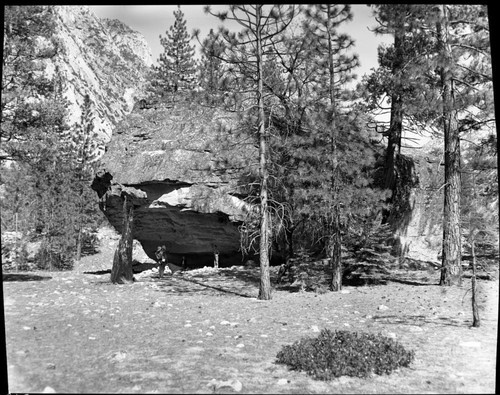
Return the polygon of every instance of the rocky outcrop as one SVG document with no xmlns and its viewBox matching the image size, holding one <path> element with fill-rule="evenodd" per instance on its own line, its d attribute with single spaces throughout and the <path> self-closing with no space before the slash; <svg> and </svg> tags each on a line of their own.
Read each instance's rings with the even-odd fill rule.
<svg viewBox="0 0 500 395">
<path fill-rule="evenodd" d="M 70 124 L 80 121 L 81 108 L 86 94 L 94 105 L 94 129 L 97 134 L 97 140 L 102 141 L 102 147 L 110 140 L 113 128 L 122 118 L 132 110 L 137 98 L 141 96 L 146 74 L 152 62 L 151 50 L 145 38 L 118 20 L 100 19 L 93 14 L 88 6 L 54 6 L 57 35 L 63 49 L 54 62 L 48 65 L 48 73 L 58 71 L 65 81 L 64 94 L 69 101 Z"/>
<path fill-rule="evenodd" d="M 230 130 L 234 120 L 231 114 L 209 108 L 181 104 L 170 107 L 135 111 L 118 124 L 103 159 L 103 169 L 94 180 L 93 187 L 100 196 L 102 210 L 115 229 L 121 231 L 123 217 L 122 206 L 125 198 L 134 205 L 134 218 L 133 237 L 141 243 L 147 255 L 153 260 L 156 247 L 165 244 L 170 262 L 180 264 L 184 255 L 190 267 L 213 265 L 213 249 L 215 244 L 220 253 L 220 265 L 225 266 L 241 262 L 239 227 L 253 208 L 243 200 L 239 180 L 242 172 L 222 166 L 224 134 Z M 236 145 L 231 153 L 243 161 L 246 156 L 250 160 L 253 150 Z"/>
<path fill-rule="evenodd" d="M 397 255 L 421 261 L 439 262 L 438 256 L 440 255 L 442 246 L 442 235 L 443 194 L 442 181 L 444 177 L 443 168 L 434 155 L 425 155 L 425 153 L 414 151 L 410 160 L 413 164 L 413 168 L 408 176 L 414 180 L 407 180 L 412 183 L 412 187 L 408 188 L 404 210 L 395 218 L 390 219 L 394 226 L 398 249 Z"/>
</svg>

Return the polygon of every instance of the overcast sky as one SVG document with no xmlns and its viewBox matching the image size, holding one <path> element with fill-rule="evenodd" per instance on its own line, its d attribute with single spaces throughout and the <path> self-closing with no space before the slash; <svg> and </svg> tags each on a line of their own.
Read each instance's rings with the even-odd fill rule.
<svg viewBox="0 0 500 395">
<path fill-rule="evenodd" d="M 130 5 L 116 6 L 90 6 L 91 10 L 100 18 L 119 19 L 133 29 L 142 33 L 150 45 L 153 57 L 155 63 L 163 49 L 160 43 L 159 35 L 166 36 L 166 32 L 175 20 L 173 12 L 177 9 L 177 5 Z M 338 30 L 349 34 L 355 41 L 355 47 L 354 52 L 358 53 L 361 65 L 355 72 L 360 77 L 371 69 L 377 67 L 377 46 L 383 42 L 388 43 L 392 42 L 391 36 L 376 36 L 367 29 L 377 25 L 372 15 L 372 10 L 366 5 L 355 4 L 351 6 L 354 16 L 352 22 L 347 22 Z M 213 16 L 203 12 L 204 5 L 181 5 L 181 10 L 183 11 L 189 34 L 195 29 L 199 29 L 203 38 L 209 31 L 211 27 L 216 30 L 221 23 Z M 214 11 L 227 9 L 226 5 L 211 6 Z"/>
</svg>

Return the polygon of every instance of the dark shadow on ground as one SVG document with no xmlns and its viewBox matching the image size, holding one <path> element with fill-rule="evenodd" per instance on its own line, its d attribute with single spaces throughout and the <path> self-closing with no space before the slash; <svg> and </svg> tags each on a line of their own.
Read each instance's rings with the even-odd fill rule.
<svg viewBox="0 0 500 395">
<path fill-rule="evenodd" d="M 39 281 L 48 280 L 52 278 L 51 276 L 43 276 L 27 273 L 4 273 L 3 276 L 3 281 Z"/>
<path fill-rule="evenodd" d="M 422 326 L 432 324 L 439 326 L 451 326 L 460 327 L 469 326 L 471 325 L 463 320 L 447 317 L 441 317 L 431 318 L 427 316 L 423 315 L 376 315 L 372 317 L 374 321 L 394 325 L 403 325 Z"/>
<path fill-rule="evenodd" d="M 211 280 L 208 279 L 214 277 L 196 278 L 177 273 L 174 275 L 167 275 L 162 278 L 152 278 L 154 283 L 164 292 L 168 294 L 207 294 L 216 295 L 225 294 L 248 298 L 252 298 L 256 296 L 255 287 L 251 286 L 247 287 L 241 284 L 228 282 L 227 285 L 222 286 L 219 284 L 211 284 Z"/>
<path fill-rule="evenodd" d="M 250 295 L 229 289 L 211 285 L 189 278 L 178 276 L 176 279 L 185 281 L 193 283 L 206 288 L 214 290 L 219 292 L 228 293 L 243 297 L 252 297 L 254 296 Z"/>
<path fill-rule="evenodd" d="M 238 280 L 248 283 L 253 284 L 258 286 L 260 282 L 260 269 L 248 269 L 250 270 L 244 269 L 246 270 L 221 270 L 219 273 L 221 277 L 229 279 L 233 277 Z M 274 276 L 271 273 L 271 283 L 274 284 L 275 280 Z"/>
<path fill-rule="evenodd" d="M 276 290 L 283 291 L 287 291 L 291 293 L 295 293 L 300 291 L 300 286 L 296 285 L 286 284 L 276 284 L 275 287 Z"/>
<path fill-rule="evenodd" d="M 387 277 L 386 280 L 392 282 L 400 283 L 408 285 L 421 286 L 434 286 L 439 284 L 434 281 L 430 280 L 424 280 L 420 281 L 410 280 L 402 278 L 391 277 Z"/>
<path fill-rule="evenodd" d="M 145 264 L 136 265 L 134 264 L 132 268 L 134 274 L 140 273 L 143 271 L 148 270 L 154 267 L 156 267 L 159 265 L 147 263 Z M 82 273 L 86 274 L 99 275 L 109 274 L 111 273 L 111 269 L 105 269 L 107 270 L 89 271 L 85 271 Z"/>
</svg>

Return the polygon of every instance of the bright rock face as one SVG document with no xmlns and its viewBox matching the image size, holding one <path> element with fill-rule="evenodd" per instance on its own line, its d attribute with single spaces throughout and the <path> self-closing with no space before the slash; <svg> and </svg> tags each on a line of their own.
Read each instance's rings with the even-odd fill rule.
<svg viewBox="0 0 500 395">
<path fill-rule="evenodd" d="M 163 107 L 155 109 L 136 110 L 117 125 L 103 159 L 103 170 L 112 176 L 112 180 L 97 177 L 93 188 L 100 191 L 103 212 L 114 227 L 120 232 L 122 225 L 122 209 L 125 196 L 135 205 L 133 235 L 142 245 L 147 255 L 153 259 L 156 248 L 160 245 L 166 245 L 169 261 L 178 264 L 186 257 L 188 266 L 193 267 L 213 264 L 213 245 L 219 250 L 221 266 L 241 263 L 239 227 L 253 207 L 243 201 L 239 184 L 240 172 L 231 171 L 222 166 L 219 161 L 220 139 L 232 123 L 230 114 L 208 108 L 201 108 L 191 105 L 177 105 L 171 108 Z M 256 156 L 254 150 L 236 148 L 232 154 L 243 158 L 248 155 L 248 164 Z"/>
<path fill-rule="evenodd" d="M 81 109 L 85 95 L 89 95 L 94 106 L 94 126 L 98 139 L 104 144 L 110 140 L 113 128 L 120 119 L 131 111 L 137 99 L 141 95 L 146 73 L 152 62 L 151 49 L 142 34 L 131 30 L 128 26 L 117 20 L 101 19 L 95 16 L 87 6 L 55 6 L 58 37 L 64 49 L 53 64 L 49 65 L 49 69 L 57 67 L 65 80 L 64 94 L 70 103 L 70 124 L 80 121 Z"/>
</svg>

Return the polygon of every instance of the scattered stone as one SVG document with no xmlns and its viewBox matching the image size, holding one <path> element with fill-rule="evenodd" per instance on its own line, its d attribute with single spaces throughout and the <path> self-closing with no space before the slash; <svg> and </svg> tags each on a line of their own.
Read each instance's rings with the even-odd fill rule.
<svg viewBox="0 0 500 395">
<path fill-rule="evenodd" d="M 123 352 L 116 352 L 111 355 L 110 360 L 112 362 L 121 362 L 126 359 L 127 355 L 127 353 Z"/>
<path fill-rule="evenodd" d="M 424 330 L 420 327 L 416 326 L 410 326 L 409 329 L 411 332 L 421 332 Z"/>
<path fill-rule="evenodd" d="M 56 369 L 56 365 L 53 363 L 48 363 L 46 367 L 47 369 L 52 370 Z"/>
<path fill-rule="evenodd" d="M 314 332 L 320 332 L 320 330 L 318 326 L 314 325 L 312 327 L 311 325 L 311 330 Z"/>
<path fill-rule="evenodd" d="M 390 338 L 395 339 L 397 338 L 397 335 L 393 332 L 389 332 L 385 335 Z"/>
<path fill-rule="evenodd" d="M 283 379 L 279 379 L 277 383 L 279 385 L 284 385 L 288 384 L 289 381 L 287 379 L 281 378 Z"/>
<path fill-rule="evenodd" d="M 188 323 L 183 326 L 185 327 L 191 327 L 193 326 L 189 323 Z"/>
<path fill-rule="evenodd" d="M 340 384 L 345 384 L 349 382 L 350 380 L 350 378 L 346 376 L 341 376 L 337 379 Z"/>
<path fill-rule="evenodd" d="M 230 322 L 225 320 L 224 320 L 220 322 L 220 325 L 230 325 Z"/>
<path fill-rule="evenodd" d="M 266 334 L 261 334 L 260 337 L 266 338 L 269 336 Z"/>
<path fill-rule="evenodd" d="M 27 326 L 23 326 L 23 330 L 31 330 L 32 328 Z"/>
<path fill-rule="evenodd" d="M 389 307 L 388 307 L 384 305 L 380 305 L 376 308 L 380 311 L 384 311 L 389 310 Z"/>
<path fill-rule="evenodd" d="M 46 386 L 42 392 L 43 393 L 56 393 L 55 389 L 49 386 Z"/>
<path fill-rule="evenodd" d="M 207 331 L 206 336 L 212 336 L 214 335 L 210 332 L 208 332 Z"/>
<path fill-rule="evenodd" d="M 238 348 L 242 348 L 246 346 L 242 343 L 240 343 L 235 346 Z"/>
<path fill-rule="evenodd" d="M 242 389 L 242 384 L 239 380 L 235 379 L 233 379 L 225 381 L 213 379 L 206 385 L 209 387 L 213 387 L 214 390 L 218 390 L 220 388 L 225 387 L 229 387 L 233 388 L 236 392 L 240 392 Z"/>
<path fill-rule="evenodd" d="M 343 325 L 347 327 L 351 326 L 350 325 L 349 323 L 344 323 Z"/>
<path fill-rule="evenodd" d="M 339 292 L 342 294 L 349 294 L 350 292 L 351 291 L 347 290 L 344 289 Z"/>
<path fill-rule="evenodd" d="M 459 345 L 460 346 L 464 347 L 477 348 L 481 347 L 481 343 L 476 341 L 470 341 L 468 342 L 460 342 Z"/>
</svg>

